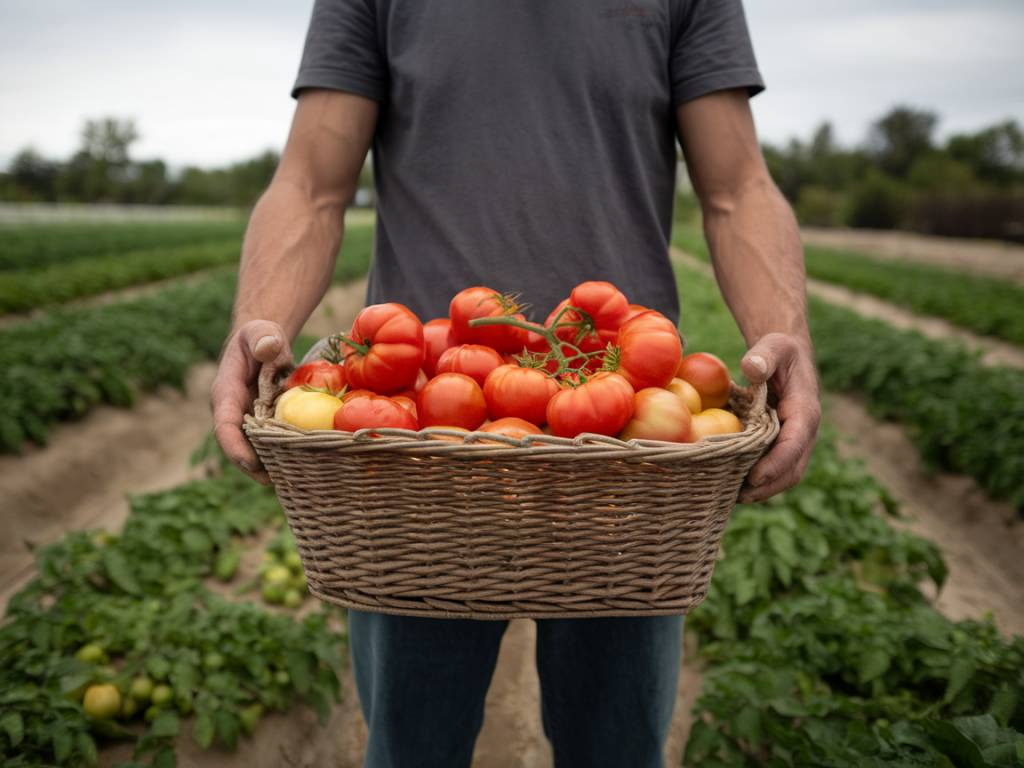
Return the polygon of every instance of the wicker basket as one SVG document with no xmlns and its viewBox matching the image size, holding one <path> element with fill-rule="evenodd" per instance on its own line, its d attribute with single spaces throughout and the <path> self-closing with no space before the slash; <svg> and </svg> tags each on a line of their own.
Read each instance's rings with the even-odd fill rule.
<svg viewBox="0 0 1024 768">
<path fill-rule="evenodd" d="M 692 444 L 630 441 L 585 434 L 572 440 L 543 435 L 518 440 L 480 433 L 465 434 L 441 429 L 343 432 L 300 430 L 271 418 L 278 390 L 273 369 L 261 371 L 259 397 L 243 428 L 270 475 L 298 545 L 311 593 L 320 599 L 352 609 L 418 616 L 484 619 L 668 615 L 685 613 L 704 600 L 717 555 L 721 536 L 748 471 L 774 440 L 779 428 L 777 416 L 766 405 L 764 384 L 751 392 L 734 387 L 731 406 L 745 423 L 745 431 Z"/>
</svg>

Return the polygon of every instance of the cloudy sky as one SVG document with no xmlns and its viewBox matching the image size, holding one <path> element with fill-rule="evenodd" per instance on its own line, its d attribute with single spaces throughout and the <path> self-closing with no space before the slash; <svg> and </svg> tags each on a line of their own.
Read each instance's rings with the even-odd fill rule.
<svg viewBox="0 0 1024 768">
<path fill-rule="evenodd" d="M 50 156 L 65 157 L 77 146 L 79 128 L 84 118 L 111 115 L 134 117 L 143 136 L 133 151 L 136 157 L 162 156 L 174 164 L 219 165 L 283 143 L 292 107 L 288 93 L 297 66 L 312 0 L 0 0 L 0 165 L 22 147 L 31 144 Z M 908 103 L 940 112 L 942 133 L 974 129 L 1009 117 L 1024 122 L 1024 1 L 1013 0 L 745 0 L 756 49 L 769 89 L 753 102 L 762 138 L 777 142 L 809 133 L 820 120 L 832 119 L 841 141 L 859 142 L 872 119 L 896 103 Z"/>
</svg>

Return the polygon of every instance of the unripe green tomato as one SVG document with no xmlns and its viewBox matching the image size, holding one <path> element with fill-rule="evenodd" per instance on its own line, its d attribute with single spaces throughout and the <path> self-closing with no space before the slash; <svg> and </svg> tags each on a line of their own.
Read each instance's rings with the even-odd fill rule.
<svg viewBox="0 0 1024 768">
<path fill-rule="evenodd" d="M 142 702 L 146 702 L 150 700 L 154 689 L 154 683 L 148 676 L 142 675 L 133 679 L 129 692 L 130 697 Z"/>
<path fill-rule="evenodd" d="M 290 589 L 285 592 L 283 599 L 283 602 L 286 607 L 292 609 L 297 609 L 303 604 L 303 595 L 296 590 Z"/>
<path fill-rule="evenodd" d="M 168 704 L 173 699 L 173 692 L 169 685 L 160 684 L 162 685 L 157 685 L 152 689 L 151 700 L 152 704 L 158 707 Z"/>
<path fill-rule="evenodd" d="M 75 655 L 78 660 L 87 663 L 98 664 L 106 660 L 106 655 L 102 647 L 95 643 L 88 643 L 79 648 Z"/>
</svg>

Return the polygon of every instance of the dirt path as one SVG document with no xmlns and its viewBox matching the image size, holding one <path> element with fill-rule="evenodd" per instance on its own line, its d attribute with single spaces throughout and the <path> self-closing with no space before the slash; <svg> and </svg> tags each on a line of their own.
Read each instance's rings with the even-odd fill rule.
<svg viewBox="0 0 1024 768">
<path fill-rule="evenodd" d="M 948 582 L 937 598 L 936 607 L 952 619 L 979 619 L 991 612 L 999 629 L 1009 634 L 1024 634 L 1024 523 L 1010 504 L 989 500 L 972 479 L 964 476 L 934 473 L 924 468 L 916 450 L 898 425 L 876 421 L 856 399 L 843 395 L 829 394 L 828 417 L 846 438 L 842 444 L 843 454 L 863 459 L 870 471 L 898 500 L 906 519 L 898 523 L 937 544 L 949 567 Z"/>
<path fill-rule="evenodd" d="M 862 252 L 882 258 L 909 261 L 959 270 L 976 274 L 1011 279 L 1024 285 L 1024 246 L 994 241 L 938 237 L 902 232 L 866 230 L 802 228 L 802 239 L 807 244 Z"/>
</svg>

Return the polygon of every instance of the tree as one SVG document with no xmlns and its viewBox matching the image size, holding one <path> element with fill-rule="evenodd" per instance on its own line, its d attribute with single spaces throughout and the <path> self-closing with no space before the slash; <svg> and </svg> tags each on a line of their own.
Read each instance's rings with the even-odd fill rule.
<svg viewBox="0 0 1024 768">
<path fill-rule="evenodd" d="M 33 148 L 29 147 L 18 152 L 10 163 L 8 177 L 17 197 L 24 200 L 35 201 L 54 201 L 56 194 L 56 187 L 55 183 L 58 171 L 57 165 L 43 157 Z"/>
<path fill-rule="evenodd" d="M 886 115 L 873 124 L 868 139 L 868 150 L 879 167 L 886 173 L 899 177 L 904 177 L 918 158 L 932 150 L 933 146 L 933 135 L 939 119 L 934 112 L 902 106 L 893 109 Z"/>
<path fill-rule="evenodd" d="M 1024 133 L 1015 121 L 1009 120 L 983 130 L 975 134 L 961 134 L 951 137 L 947 146 L 948 153 L 955 159 L 970 166 L 978 178 L 1000 186 L 1005 186 L 1015 183 L 1024 183 Z"/>
</svg>

